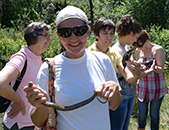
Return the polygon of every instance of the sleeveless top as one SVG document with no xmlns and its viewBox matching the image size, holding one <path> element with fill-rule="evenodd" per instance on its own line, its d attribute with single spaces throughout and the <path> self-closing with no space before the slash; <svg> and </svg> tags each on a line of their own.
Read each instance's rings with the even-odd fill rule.
<svg viewBox="0 0 169 130">
<path fill-rule="evenodd" d="M 151 102 L 153 100 L 157 100 L 161 98 L 163 96 L 168 93 L 168 90 L 166 85 L 164 72 L 160 73 L 162 74 L 155 73 L 157 72 L 152 72 L 152 73 L 143 78 L 138 80 L 137 85 L 137 95 L 138 101 L 139 99 L 142 103 L 144 100 L 144 98 L 146 102 Z M 143 64 L 145 61 L 153 59 L 154 58 L 139 58 L 139 63 Z M 146 70 L 150 68 L 148 67 L 146 67 Z"/>
</svg>

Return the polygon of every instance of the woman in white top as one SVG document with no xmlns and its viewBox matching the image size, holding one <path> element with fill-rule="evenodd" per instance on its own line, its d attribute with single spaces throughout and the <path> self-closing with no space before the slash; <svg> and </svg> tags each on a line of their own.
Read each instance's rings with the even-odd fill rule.
<svg viewBox="0 0 169 130">
<path fill-rule="evenodd" d="M 119 83 L 120 83 L 122 90 L 120 91 L 122 99 L 121 98 L 121 103 L 119 107 L 116 111 L 111 111 L 111 116 L 112 130 L 128 130 L 128 126 L 130 121 L 130 118 L 132 113 L 134 101 L 134 97 L 135 83 L 131 84 L 126 81 L 124 77 L 120 74 L 118 74 Z M 130 50 L 130 45 L 131 45 L 135 42 L 137 42 L 137 38 L 138 38 L 140 33 L 142 29 L 141 25 L 135 20 L 133 19 L 131 15 L 124 15 L 116 24 L 116 31 L 118 34 L 119 38 L 118 40 L 112 48 L 117 53 L 119 53 L 122 58 L 126 51 Z"/>
<path fill-rule="evenodd" d="M 54 57 L 54 61 L 56 66 L 55 73 L 55 79 L 54 83 L 55 89 L 55 102 L 62 106 L 66 106 L 74 104 L 82 101 L 86 99 L 92 95 L 96 90 L 98 98 L 109 101 L 105 104 L 101 104 L 96 98 L 90 103 L 80 108 L 70 111 L 58 111 L 57 122 L 57 129 L 60 130 L 104 130 L 110 130 L 109 108 L 113 110 L 116 110 L 120 103 L 121 98 L 119 93 L 120 87 L 114 70 L 110 60 L 107 55 L 97 52 L 93 52 L 85 50 L 86 45 L 89 34 L 90 27 L 88 25 L 88 21 L 87 17 L 84 12 L 80 9 L 76 7 L 72 6 L 67 6 L 59 12 L 56 19 L 57 33 L 62 46 L 65 51 L 58 55 Z M 41 127 L 45 126 L 46 121 L 48 116 L 48 111 L 47 107 L 43 106 L 41 103 L 48 99 L 44 90 L 48 93 L 48 64 L 44 63 L 41 67 L 37 79 L 37 86 L 33 85 L 33 87 L 25 87 L 25 92 L 27 92 L 27 97 L 29 101 L 34 107 L 32 107 L 31 116 L 32 120 L 36 125 Z"/>
</svg>

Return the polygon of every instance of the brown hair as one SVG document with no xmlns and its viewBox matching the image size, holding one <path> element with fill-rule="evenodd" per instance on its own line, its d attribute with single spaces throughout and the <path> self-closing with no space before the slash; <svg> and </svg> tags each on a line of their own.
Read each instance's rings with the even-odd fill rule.
<svg viewBox="0 0 169 130">
<path fill-rule="evenodd" d="M 147 30 L 142 30 L 138 39 L 137 38 L 137 42 L 145 43 L 146 40 L 150 40 L 149 34 L 148 34 Z"/>
<path fill-rule="evenodd" d="M 134 33 L 132 34 L 140 33 L 142 29 L 141 25 L 140 24 L 140 23 L 133 19 L 131 15 L 126 15 L 122 17 L 116 24 L 116 32 L 117 32 L 119 37 L 127 35 L 131 33 L 132 32 Z"/>
<path fill-rule="evenodd" d="M 94 28 L 94 34 L 97 36 L 99 36 L 100 31 L 103 29 L 104 30 L 108 27 L 109 30 L 113 29 L 114 33 L 115 31 L 115 23 L 110 19 L 102 17 L 103 18 L 98 19 L 95 23 Z"/>
<path fill-rule="evenodd" d="M 37 43 L 37 34 L 42 31 L 45 30 L 50 30 L 51 26 L 50 28 L 50 25 L 48 25 L 42 22 L 32 22 L 32 23 L 28 25 L 29 26 L 25 29 L 24 34 L 24 38 L 27 43 L 28 46 L 33 45 Z"/>
</svg>

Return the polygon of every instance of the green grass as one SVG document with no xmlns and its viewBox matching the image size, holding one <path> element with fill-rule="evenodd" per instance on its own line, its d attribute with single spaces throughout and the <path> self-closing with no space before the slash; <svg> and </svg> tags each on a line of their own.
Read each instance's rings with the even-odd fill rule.
<svg viewBox="0 0 169 130">
<path fill-rule="evenodd" d="M 169 94 L 166 94 L 162 103 L 162 105 L 160 111 L 160 130 L 169 130 L 169 108 L 168 110 L 169 102 Z M 135 104 L 134 107 L 133 111 L 134 111 L 130 121 L 130 124 L 128 130 L 137 130 L 137 121 L 136 112 L 137 104 Z M 150 119 L 148 115 L 147 119 L 147 123 L 146 130 L 149 130 L 150 123 Z M 0 130 L 3 130 L 2 127 L 3 129 L 2 124 L 2 118 L 3 114 L 0 114 Z M 168 87 L 169 90 L 169 74 L 167 74 L 166 77 L 166 83 Z"/>
<path fill-rule="evenodd" d="M 3 114 L 0 114 L 0 130 L 4 130 L 2 129 L 3 127 L 2 122 L 2 118 Z"/>
</svg>

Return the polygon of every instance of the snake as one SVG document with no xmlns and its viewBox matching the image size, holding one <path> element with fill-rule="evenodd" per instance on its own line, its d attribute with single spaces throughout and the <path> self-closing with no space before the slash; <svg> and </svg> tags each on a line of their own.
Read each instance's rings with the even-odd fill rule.
<svg viewBox="0 0 169 130">
<path fill-rule="evenodd" d="M 153 60 L 148 60 L 144 62 L 145 67 L 146 66 L 150 66 L 149 67 L 153 64 Z"/>
<path fill-rule="evenodd" d="M 123 55 L 122 62 L 124 68 L 125 70 L 126 64 L 126 60 L 127 62 L 130 58 L 132 54 L 132 51 L 135 49 L 131 49 L 128 51 Z"/>
<path fill-rule="evenodd" d="M 122 63 L 125 70 L 126 64 L 126 60 L 127 62 L 130 58 L 132 54 L 132 51 L 135 49 L 131 49 L 125 53 L 122 59 Z M 149 66 L 149 67 L 153 64 L 153 60 L 147 60 L 149 61 L 145 61 L 144 64 L 145 66 Z"/>
<path fill-rule="evenodd" d="M 63 111 L 69 111 L 74 110 L 83 106 L 93 101 L 96 96 L 97 96 L 97 92 L 95 92 L 91 97 L 81 102 L 68 106 L 61 106 L 55 103 L 47 101 L 42 102 L 43 105 L 47 107 L 51 107 L 58 110 Z M 32 82 L 28 82 L 28 86 L 30 87 L 34 84 Z M 105 103 L 108 101 L 104 102 L 101 101 L 97 98 L 100 102 L 104 104 Z"/>
</svg>

